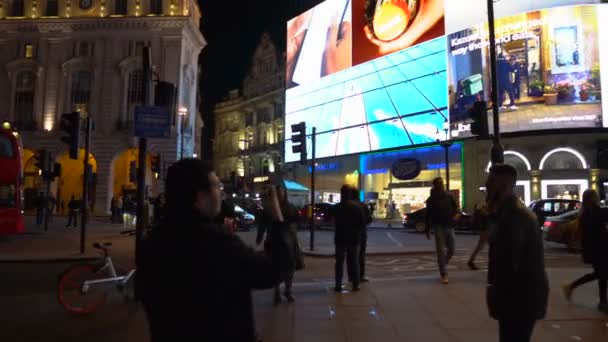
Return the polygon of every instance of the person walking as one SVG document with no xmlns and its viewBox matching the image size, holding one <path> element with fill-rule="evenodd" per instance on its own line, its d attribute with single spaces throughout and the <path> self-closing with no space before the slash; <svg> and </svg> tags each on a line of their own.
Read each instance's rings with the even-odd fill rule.
<svg viewBox="0 0 608 342">
<path fill-rule="evenodd" d="M 513 90 L 513 84 L 511 79 L 513 71 L 513 67 L 509 61 L 509 56 L 507 52 L 500 52 L 497 57 L 496 65 L 498 84 L 498 88 L 499 106 L 502 111 L 508 107 L 504 106 L 505 96 L 505 92 L 508 94 L 510 102 L 509 105 L 509 109 L 513 110 L 517 110 L 518 108 L 515 104 L 515 98 Z"/>
<path fill-rule="evenodd" d="M 571 283 L 564 285 L 562 289 L 565 297 L 570 302 L 572 298 L 573 291 L 577 288 L 587 283 L 597 280 L 599 289 L 599 300 L 598 309 L 604 313 L 608 314 L 607 286 L 608 280 L 608 231 L 606 227 L 608 219 L 608 212 L 600 207 L 599 195 L 593 190 L 586 190 L 583 194 L 579 225 L 579 229 L 582 233 L 582 254 L 584 262 L 592 265 L 593 271 L 583 276 Z"/>
<path fill-rule="evenodd" d="M 448 284 L 447 265 L 454 254 L 455 248 L 455 239 L 452 225 L 455 215 L 457 215 L 457 204 L 452 195 L 445 190 L 442 177 L 438 177 L 433 180 L 430 195 L 426 202 L 426 236 L 430 241 L 430 231 L 433 230 L 435 234 L 435 239 L 437 259 L 441 279 L 444 284 Z"/>
<path fill-rule="evenodd" d="M 345 257 L 347 262 L 347 270 L 352 282 L 352 291 L 359 291 L 360 276 L 359 263 L 359 250 L 361 241 L 362 231 L 366 223 L 360 203 L 352 198 L 353 192 L 349 186 L 343 185 L 341 189 L 341 201 L 332 208 L 332 215 L 335 221 L 335 232 L 334 236 L 335 252 L 335 285 L 334 289 L 337 293 L 342 291 L 342 287 L 343 269 Z"/>
<path fill-rule="evenodd" d="M 249 247 L 236 235 L 213 223 L 220 211 L 223 186 L 209 163 L 198 159 L 182 159 L 168 169 L 166 181 L 167 218 L 160 226 L 152 230 L 142 243 L 135 281 L 136 296 L 141 299 L 147 318 L 152 342 L 179 341 L 216 341 L 249 342 L 255 341 L 256 337 L 251 291 L 255 289 L 270 289 L 282 279 L 278 263 L 279 258 L 272 258 Z"/>
<path fill-rule="evenodd" d="M 282 246 L 287 246 L 286 258 L 279 260 L 274 261 L 281 265 L 281 269 L 284 273 L 283 276 L 285 289 L 283 294 L 288 302 L 294 302 L 292 287 L 293 278 L 296 266 L 297 230 L 297 209 L 288 202 L 286 191 L 282 186 L 271 186 L 266 189 L 263 198 L 263 209 L 257 235 L 256 242 L 258 246 L 264 239 L 264 248 L 266 252 L 274 258 L 278 258 L 282 255 L 278 249 Z M 276 306 L 282 301 L 280 293 L 280 284 L 275 284 L 273 301 Z"/>
<path fill-rule="evenodd" d="M 67 228 L 71 225 L 75 228 L 77 227 L 77 219 L 78 213 L 80 209 L 80 201 L 77 201 L 73 195 L 72 195 L 69 202 L 68 203 L 68 221 L 66 225 L 66 229 Z"/>
<path fill-rule="evenodd" d="M 45 196 L 44 195 L 41 191 L 36 198 L 36 224 L 40 226 L 43 222 L 44 214 L 45 200 Z"/>
<path fill-rule="evenodd" d="M 478 270 L 475 260 L 477 256 L 483 249 L 487 243 L 489 234 L 488 229 L 489 228 L 487 207 L 485 204 L 475 208 L 473 215 L 473 227 L 479 231 L 479 236 L 477 244 L 467 263 L 468 267 L 472 270 Z"/>
<path fill-rule="evenodd" d="M 530 341 L 536 321 L 544 318 L 547 310 L 549 285 L 545 267 L 542 235 L 535 215 L 516 196 L 514 191 L 518 172 L 511 166 L 502 164 L 491 167 L 486 186 L 490 228 L 490 245 L 486 297 L 490 316 L 498 321 L 500 342 L 526 342 Z"/>
<path fill-rule="evenodd" d="M 360 197 L 360 192 L 357 188 L 353 187 L 351 189 L 352 192 L 351 197 L 355 202 L 359 204 L 363 213 L 364 223 L 363 227 L 361 229 L 361 233 L 358 262 L 359 260 L 360 279 L 359 277 L 360 282 L 367 282 L 370 280 L 365 277 L 366 263 L 366 257 L 367 241 L 368 237 L 367 230 L 368 226 L 373 221 L 372 216 L 368 206 L 364 203 L 359 201 Z"/>
</svg>

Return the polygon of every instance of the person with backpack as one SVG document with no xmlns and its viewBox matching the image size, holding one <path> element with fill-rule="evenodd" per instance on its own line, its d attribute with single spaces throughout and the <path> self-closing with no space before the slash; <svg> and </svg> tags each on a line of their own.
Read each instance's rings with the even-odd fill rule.
<svg viewBox="0 0 608 342">
<path fill-rule="evenodd" d="M 453 220 L 457 213 L 457 203 L 451 194 L 445 191 L 443 179 L 438 177 L 433 180 L 430 196 L 426 202 L 426 236 L 430 241 L 430 230 L 434 230 L 438 265 L 442 282 L 448 285 L 448 277 L 446 267 L 453 255 L 455 250 L 455 239 L 452 225 Z"/>
</svg>

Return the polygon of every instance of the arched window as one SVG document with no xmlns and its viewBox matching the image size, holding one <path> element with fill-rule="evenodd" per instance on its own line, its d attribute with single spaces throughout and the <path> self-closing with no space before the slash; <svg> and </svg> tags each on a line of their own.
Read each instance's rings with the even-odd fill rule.
<svg viewBox="0 0 608 342">
<path fill-rule="evenodd" d="M 14 114 L 19 127 L 23 129 L 33 129 L 34 121 L 34 106 L 35 92 L 36 76 L 34 72 L 30 71 L 23 71 L 17 74 L 16 81 L 14 108 Z"/>
<path fill-rule="evenodd" d="M 571 169 L 585 169 L 588 167 L 585 159 L 583 155 L 579 152 L 573 149 L 569 148 L 559 148 L 552 150 L 545 154 L 540 163 L 540 169 L 542 170 L 546 169 L 550 170 Z"/>
<path fill-rule="evenodd" d="M 268 159 L 265 159 L 263 162 L 262 171 L 262 175 L 268 175 L 270 171 L 270 163 Z"/>
<path fill-rule="evenodd" d="M 150 0 L 150 13 L 153 14 L 162 14 L 163 9 L 162 8 L 162 0 Z"/>
<path fill-rule="evenodd" d="M 87 70 L 81 70 L 73 73 L 72 75 L 70 96 L 71 110 L 81 112 L 86 112 L 88 109 L 88 105 L 90 100 L 92 77 L 91 72 Z"/>
<path fill-rule="evenodd" d="M 144 104 L 144 93 L 143 74 L 143 70 L 135 70 L 130 73 L 128 81 L 127 102 L 127 108 L 130 114 L 135 106 Z"/>
<path fill-rule="evenodd" d="M 10 14 L 11 16 L 15 17 L 19 17 L 24 16 L 24 1 L 22 0 L 13 0 L 12 3 Z"/>
<path fill-rule="evenodd" d="M 127 13 L 127 0 L 115 0 L 115 8 L 114 13 L 118 15 L 126 15 Z"/>
<path fill-rule="evenodd" d="M 46 8 L 46 12 L 45 15 L 48 16 L 57 16 L 58 14 L 58 1 L 56 0 L 47 0 Z"/>
</svg>

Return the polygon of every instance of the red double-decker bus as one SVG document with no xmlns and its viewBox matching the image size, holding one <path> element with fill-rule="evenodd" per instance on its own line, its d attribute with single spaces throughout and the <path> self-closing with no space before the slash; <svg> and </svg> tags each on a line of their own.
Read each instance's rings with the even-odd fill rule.
<svg viewBox="0 0 608 342">
<path fill-rule="evenodd" d="M 24 229 L 22 185 L 23 178 L 22 149 L 17 131 L 13 131 L 9 123 L 5 122 L 0 129 L 0 235 L 14 234 L 23 232 Z"/>
</svg>

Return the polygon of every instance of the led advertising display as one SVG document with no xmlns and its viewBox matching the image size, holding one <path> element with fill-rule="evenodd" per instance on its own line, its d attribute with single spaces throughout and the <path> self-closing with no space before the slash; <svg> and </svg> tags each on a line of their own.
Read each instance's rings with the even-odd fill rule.
<svg viewBox="0 0 608 342">
<path fill-rule="evenodd" d="M 443 125 L 447 118 L 447 92 L 445 51 L 446 41 L 443 37 L 351 68 L 323 78 L 318 83 L 288 89 L 286 95 L 286 114 L 285 119 L 286 137 L 291 137 L 291 125 L 303 121 L 307 123 L 307 134 L 311 134 L 312 126 L 317 128 L 316 157 L 320 158 L 432 142 L 437 138 L 437 132 L 443 137 Z M 285 162 L 298 160 L 299 156 L 291 153 L 291 141 L 287 140 L 285 148 Z M 312 151 L 310 141 L 308 146 L 309 157 Z"/>
<path fill-rule="evenodd" d="M 496 20 L 498 98 L 501 132 L 583 127 L 602 127 L 603 123 L 601 97 L 600 50 L 600 36 L 598 32 L 598 11 L 600 7 L 595 5 L 557 7 L 514 15 Z M 490 98 L 489 44 L 486 25 L 479 25 L 448 35 L 448 69 L 450 121 L 452 137 L 470 136 L 469 120 L 467 111 L 475 101 Z"/>
<path fill-rule="evenodd" d="M 317 127 L 317 158 L 428 143 L 444 138 L 444 124 L 449 124 L 451 139 L 470 136 L 468 109 L 476 101 L 485 99 L 490 104 L 490 86 L 489 49 L 486 6 L 477 0 L 328 0 L 287 22 L 287 26 L 285 136 L 291 137 L 291 125 L 304 121 L 310 135 L 312 127 Z M 608 127 L 608 102 L 602 102 L 602 97 L 608 96 L 608 89 L 601 88 L 601 78 L 608 79 L 608 69 L 602 69 L 600 61 L 608 59 L 608 6 L 599 4 L 600 0 L 495 1 L 500 117 L 502 132 L 584 127 Z M 291 141 L 285 141 L 285 162 L 299 160 L 291 151 Z"/>
</svg>

